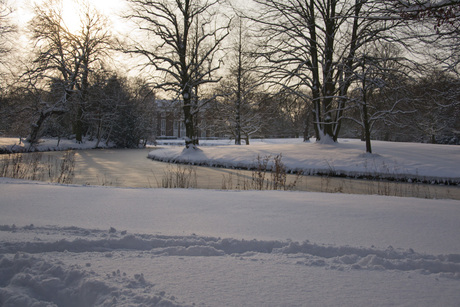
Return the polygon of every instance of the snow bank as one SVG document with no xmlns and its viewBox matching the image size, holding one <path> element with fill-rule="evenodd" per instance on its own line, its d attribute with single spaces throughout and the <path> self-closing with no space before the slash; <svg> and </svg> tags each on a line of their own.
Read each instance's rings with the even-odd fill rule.
<svg viewBox="0 0 460 307">
<path fill-rule="evenodd" d="M 160 161 L 232 168 L 251 169 L 257 167 L 257 157 L 274 157 L 281 154 L 283 162 L 289 172 L 296 172 L 301 171 L 305 174 L 321 174 L 362 178 L 383 178 L 395 180 L 449 183 L 459 184 L 460 180 L 460 146 L 437 145 L 412 143 L 398 143 L 378 141 L 373 141 L 374 154 L 365 154 L 365 143 L 357 140 L 344 139 L 335 144 L 308 143 L 299 142 L 298 139 L 275 142 L 261 141 L 248 146 L 226 145 L 201 147 L 199 154 L 188 151 L 183 151 L 181 147 L 173 146 L 160 147 L 150 152 L 149 158 Z"/>
<path fill-rule="evenodd" d="M 85 140 L 81 143 L 78 143 L 74 140 L 64 139 L 58 140 L 54 138 L 45 138 L 40 140 L 38 144 L 32 146 L 23 139 L 15 138 L 8 138 L 2 137 L 0 140 L 0 154 L 7 153 L 12 153 L 31 152 L 35 151 L 37 152 L 52 151 L 75 150 L 88 149 L 92 149 L 96 148 L 97 140 Z M 106 142 L 100 142 L 98 146 L 100 148 L 108 148 L 113 147 L 104 143 Z"/>
</svg>

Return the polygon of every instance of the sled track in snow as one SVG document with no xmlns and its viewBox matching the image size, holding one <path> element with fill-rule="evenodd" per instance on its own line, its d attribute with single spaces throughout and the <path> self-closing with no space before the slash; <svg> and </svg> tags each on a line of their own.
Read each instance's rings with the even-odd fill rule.
<svg viewBox="0 0 460 307">
<path fill-rule="evenodd" d="M 0 232 L 8 232 L 12 235 L 12 240 L 0 242 L 0 254 L 16 254 L 20 253 L 37 254 L 56 252 L 77 253 L 89 252 L 104 253 L 109 257 L 111 252 L 118 251 L 140 251 L 147 252 L 153 256 L 209 257 L 222 256 L 231 256 L 236 257 L 252 255 L 259 253 L 283 255 L 297 258 L 296 265 L 319 266 L 329 269 L 340 270 L 382 270 L 415 271 L 425 274 L 439 274 L 443 276 L 460 280 L 460 254 L 432 255 L 418 253 L 411 249 L 394 248 L 390 246 L 384 250 L 373 247 L 361 247 L 322 245 L 306 241 L 301 243 L 289 241 L 240 240 L 229 238 L 221 238 L 197 236 L 170 236 L 143 234 L 129 234 L 124 231 L 118 231 L 113 228 L 106 230 L 85 229 L 74 227 L 61 228 L 57 227 L 36 227 L 32 225 L 21 228 L 5 225 L 0 227 Z M 22 238 L 30 236 L 31 240 L 14 239 L 15 237 Z M 33 239 L 37 234 L 41 234 L 39 240 Z M 49 239 L 43 240 L 47 235 Z"/>
</svg>

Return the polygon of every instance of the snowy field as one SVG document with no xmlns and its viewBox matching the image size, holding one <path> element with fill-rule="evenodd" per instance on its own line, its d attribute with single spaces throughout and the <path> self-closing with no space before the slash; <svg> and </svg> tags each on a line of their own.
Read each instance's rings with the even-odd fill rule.
<svg viewBox="0 0 460 307">
<path fill-rule="evenodd" d="M 273 191 L 235 191 L 168 189 L 144 189 L 63 185 L 0 178 L 0 306 L 382 306 L 458 306 L 460 299 L 460 201 L 377 196 Z M 164 146 L 151 152 L 173 159 L 185 158 L 194 163 L 201 163 L 199 159 L 216 160 L 225 165 L 254 162 L 254 155 L 283 154 L 283 162 L 291 168 L 310 169 L 311 158 L 319 162 L 331 158 L 335 169 L 348 172 L 362 172 L 361 163 L 379 165 L 383 160 L 391 172 L 402 169 L 401 173 L 439 178 L 459 178 L 459 146 L 373 142 L 376 156 L 363 155 L 364 143 L 351 140 L 335 145 L 295 142 L 270 144 L 266 141 L 255 142 L 250 146 L 202 146 L 199 152 L 191 155 L 180 147 Z M 312 155 L 302 161 L 301 151 Z M 322 157 L 314 157 L 321 152 L 316 147 L 324 150 Z"/>
</svg>

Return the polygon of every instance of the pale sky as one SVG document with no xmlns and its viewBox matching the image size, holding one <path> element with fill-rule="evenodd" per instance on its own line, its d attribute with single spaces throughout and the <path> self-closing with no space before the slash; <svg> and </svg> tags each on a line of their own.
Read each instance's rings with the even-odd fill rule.
<svg viewBox="0 0 460 307">
<path fill-rule="evenodd" d="M 135 30 L 129 22 L 121 17 L 129 11 L 129 3 L 125 0 L 61 0 L 63 4 L 63 12 L 66 25 L 70 30 L 79 28 L 78 1 L 86 1 L 109 19 L 111 28 L 113 34 L 132 36 Z M 35 4 L 39 4 L 50 0 L 6 0 L 15 11 L 13 17 L 13 22 L 17 23 L 21 31 L 25 29 L 29 20 L 33 17 L 32 9 Z M 24 47 L 18 47 L 17 50 L 27 50 L 27 46 L 30 42 L 25 31 L 20 34 L 18 45 L 24 45 Z M 133 69 L 135 65 L 132 60 L 123 58 L 123 61 L 118 61 L 117 68 L 121 69 L 126 66 L 127 71 Z M 229 0 L 234 4 L 241 7 L 248 3 L 248 0 Z M 140 73 L 134 68 L 135 74 Z"/>
<path fill-rule="evenodd" d="M 125 0 L 86 0 L 95 8 L 110 19 L 115 30 L 121 30 L 117 28 L 122 26 L 123 21 L 121 21 L 120 16 L 127 10 L 128 6 Z M 19 24 L 24 24 L 32 18 L 32 7 L 36 4 L 40 4 L 46 0 L 14 0 L 16 1 L 9 0 L 10 5 L 15 9 L 15 15 Z M 78 1 L 72 0 L 62 0 L 64 12 L 63 13 L 68 24 L 66 25 L 70 28 L 77 28 L 79 23 L 78 12 Z"/>
</svg>

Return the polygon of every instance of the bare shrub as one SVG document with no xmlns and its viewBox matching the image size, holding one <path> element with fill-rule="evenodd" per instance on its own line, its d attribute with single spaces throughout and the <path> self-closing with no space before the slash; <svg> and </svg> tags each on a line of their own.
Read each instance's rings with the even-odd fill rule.
<svg viewBox="0 0 460 307">
<path fill-rule="evenodd" d="M 252 189 L 259 190 L 268 189 L 269 183 L 265 180 L 268 169 L 268 164 L 271 157 L 266 155 L 263 159 L 259 154 L 256 159 L 255 169 L 253 170 L 252 175 Z"/>
<path fill-rule="evenodd" d="M 72 182 L 74 176 L 75 160 L 75 152 L 73 151 L 67 151 L 64 155 L 61 161 L 60 166 L 60 171 L 57 180 L 58 183 L 63 183 L 68 184 Z"/>
<path fill-rule="evenodd" d="M 236 175 L 236 184 L 235 189 L 240 190 L 294 190 L 297 184 L 301 180 L 303 173 L 298 171 L 295 175 L 294 180 L 288 182 L 288 172 L 286 167 L 282 161 L 282 154 L 279 154 L 272 159 L 270 155 L 262 157 L 259 154 L 256 158 L 251 177 L 248 178 L 239 174 Z M 222 189 L 234 189 L 234 183 L 235 179 L 232 173 L 222 177 Z"/>
<path fill-rule="evenodd" d="M 164 188 L 197 188 L 197 183 L 196 168 L 191 165 L 184 166 L 180 165 L 176 165 L 172 166 L 171 163 L 164 172 L 164 175 L 162 179 L 161 186 Z"/>
</svg>

